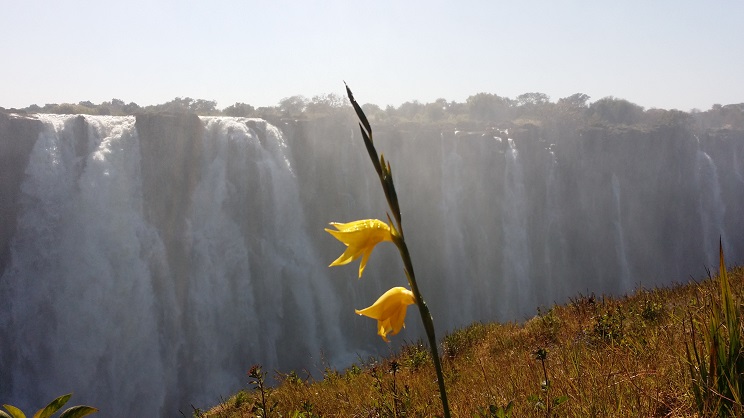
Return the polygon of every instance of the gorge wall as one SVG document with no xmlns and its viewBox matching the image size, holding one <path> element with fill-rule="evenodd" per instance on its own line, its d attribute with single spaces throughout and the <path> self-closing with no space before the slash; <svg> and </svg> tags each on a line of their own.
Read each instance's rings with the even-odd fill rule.
<svg viewBox="0 0 744 418">
<path fill-rule="evenodd" d="M 385 200 L 351 113 L 308 121 L 268 122 L 256 119 L 178 115 L 142 115 L 135 117 L 0 114 L 0 372 L 0 400 L 29 410 L 71 390 L 77 402 L 98 406 L 106 416 L 172 416 L 191 411 L 189 405 L 212 405 L 245 385 L 245 371 L 258 362 L 266 369 L 322 371 L 326 364 L 342 367 L 370 354 L 385 354 L 389 348 L 375 334 L 374 321 L 353 314 L 354 308 L 366 307 L 388 288 L 406 284 L 394 246 L 378 245 L 361 280 L 356 280 L 357 265 L 327 268 L 344 247 L 323 230 L 327 222 L 386 217 Z M 458 132 L 384 127 L 375 131 L 375 143 L 392 165 L 403 213 L 403 223 L 422 292 L 431 307 L 440 338 L 447 332 L 475 321 L 521 320 L 579 293 L 620 293 L 704 276 L 705 267 L 715 268 L 719 235 L 731 263 L 744 262 L 744 132 L 725 130 L 697 132 L 679 125 L 652 128 L 590 127 L 568 134 L 527 126 L 507 132 Z M 413 310 L 395 344 L 424 336 Z"/>
</svg>

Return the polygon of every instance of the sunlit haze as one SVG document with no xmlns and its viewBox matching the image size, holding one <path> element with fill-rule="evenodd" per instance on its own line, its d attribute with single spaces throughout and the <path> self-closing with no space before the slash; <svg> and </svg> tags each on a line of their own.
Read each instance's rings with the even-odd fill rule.
<svg viewBox="0 0 744 418">
<path fill-rule="evenodd" d="M 460 102 L 481 91 L 513 98 L 525 92 L 543 92 L 553 101 L 580 92 L 590 95 L 592 101 L 608 96 L 626 99 L 646 108 L 708 109 L 714 104 L 744 103 L 744 1 L 658 1 L 591 2 L 587 1 L 374 1 L 184 1 L 138 0 L 126 1 L 5 1 L 0 16 L 2 59 L 0 66 L 0 106 L 8 108 L 51 103 L 104 102 L 115 98 L 143 106 L 167 102 L 176 97 L 215 100 L 219 109 L 241 101 L 256 106 L 273 106 L 286 97 L 297 95 L 343 94 L 343 79 L 350 84 L 361 102 L 397 106 L 406 101 L 430 102 L 440 98 Z"/>
</svg>

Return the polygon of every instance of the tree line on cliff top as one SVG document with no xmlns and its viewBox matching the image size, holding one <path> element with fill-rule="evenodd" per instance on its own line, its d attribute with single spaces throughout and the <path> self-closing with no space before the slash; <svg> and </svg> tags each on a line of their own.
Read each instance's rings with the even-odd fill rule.
<svg viewBox="0 0 744 418">
<path fill-rule="evenodd" d="M 495 127 L 507 127 L 514 124 L 521 125 L 529 124 L 543 127 L 569 124 L 573 126 L 601 125 L 647 127 L 662 125 L 683 125 L 702 130 L 713 129 L 744 129 L 744 103 L 723 105 L 717 104 L 705 111 L 695 110 L 688 112 L 652 108 L 647 109 L 626 100 L 609 96 L 592 102 L 587 94 L 579 93 L 553 101 L 545 93 L 526 93 L 513 98 L 504 97 L 490 93 L 478 93 L 467 98 L 465 102 L 448 101 L 442 98 L 429 103 L 422 103 L 416 100 L 406 102 L 397 107 L 388 105 L 384 108 L 374 104 L 366 104 L 362 106 L 370 121 L 383 126 L 413 127 L 422 125 L 459 130 L 479 130 Z M 82 101 L 78 103 L 48 104 L 41 106 L 35 104 L 23 109 L 0 109 L 6 112 L 107 115 L 133 115 L 147 113 L 192 113 L 202 116 L 256 117 L 272 121 L 301 121 L 349 114 L 351 107 L 346 98 L 335 94 L 317 95 L 310 99 L 300 95 L 284 98 L 275 106 L 257 108 L 242 101 L 218 110 L 217 101 L 178 97 L 163 104 L 144 106 L 114 98 L 110 101 L 95 104 L 89 101 Z"/>
</svg>

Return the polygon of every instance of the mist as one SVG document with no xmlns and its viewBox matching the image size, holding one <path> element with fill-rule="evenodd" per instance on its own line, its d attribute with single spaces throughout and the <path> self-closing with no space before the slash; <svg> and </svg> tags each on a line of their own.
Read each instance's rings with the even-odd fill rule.
<svg viewBox="0 0 744 418">
<path fill-rule="evenodd" d="M 191 113 L 142 113 L 135 116 L 0 114 L 1 193 L 0 258 L 0 359 L 0 398 L 29 411 L 63 393 L 74 392 L 76 402 L 98 407 L 105 416 L 173 416 L 193 405 L 210 405 L 245 386 L 245 372 L 257 362 L 267 370 L 318 372 L 327 366 L 341 367 L 423 337 L 421 326 L 412 318 L 390 346 L 381 342 L 371 321 L 353 314 L 388 288 L 405 284 L 402 267 L 392 246 L 378 246 L 361 280 L 356 279 L 357 265 L 327 268 L 343 249 L 323 229 L 329 223 L 368 218 L 386 219 L 384 198 L 349 108 L 338 105 L 303 113 L 261 118 L 201 116 Z M 742 263 L 744 214 L 744 131 L 731 124 L 733 108 L 720 108 L 698 115 L 646 110 L 610 99 L 609 110 L 581 101 L 559 108 L 533 95 L 518 106 L 503 105 L 491 94 L 489 106 L 470 106 L 472 119 L 458 119 L 447 103 L 421 117 L 368 107 L 377 146 L 392 166 L 401 205 L 402 219 L 422 293 L 430 305 L 440 336 L 476 321 L 517 321 L 578 294 L 617 294 L 703 277 L 707 268 L 717 268 L 716 245 L 720 237 L 731 263 Z"/>
</svg>

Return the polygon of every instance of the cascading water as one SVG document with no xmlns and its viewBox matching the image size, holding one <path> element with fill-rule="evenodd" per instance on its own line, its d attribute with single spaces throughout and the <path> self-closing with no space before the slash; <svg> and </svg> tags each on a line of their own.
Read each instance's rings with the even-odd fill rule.
<svg viewBox="0 0 744 418">
<path fill-rule="evenodd" d="M 12 264 L 3 274 L 0 293 L 10 303 L 0 316 L 3 330 L 3 358 L 10 358 L 11 364 L 3 364 L 3 398 L 18 399 L 21 405 L 40 405 L 67 390 L 81 394 L 92 403 L 104 403 L 114 410 L 155 411 L 164 401 L 163 387 L 172 386 L 175 380 L 169 375 L 173 365 L 162 362 L 155 311 L 157 302 L 150 279 L 150 262 L 161 258 L 163 245 L 154 230 L 143 218 L 139 165 L 138 140 L 133 118 L 94 118 L 84 127 L 75 116 L 40 116 L 45 126 L 31 154 L 22 187 L 21 212 L 12 249 Z M 128 373 L 132 366 L 148 372 L 139 374 Z M 139 410 L 132 402 L 146 407 Z"/>
<path fill-rule="evenodd" d="M 503 209 L 502 213 L 503 235 L 503 276 L 513 287 L 507 290 L 507 294 L 516 296 L 516 305 L 510 306 L 511 313 L 515 311 L 524 314 L 534 309 L 531 305 L 535 298 L 534 284 L 530 279 L 530 257 L 531 253 L 528 240 L 526 195 L 523 170 L 519 153 L 512 139 L 508 139 L 509 148 L 504 155 L 505 159 L 504 188 L 505 192 L 502 202 Z M 501 313 L 507 315 L 510 311 L 505 311 Z"/>
<path fill-rule="evenodd" d="M 620 264 L 619 274 L 621 284 L 624 288 L 628 288 L 632 285 L 631 280 L 631 276 L 627 258 L 625 239 L 623 233 L 621 203 L 621 195 L 619 182 L 617 176 L 613 173 L 611 180 L 613 200 L 614 200 L 614 208 L 613 221 L 615 232 L 615 237 L 617 253 L 617 257 Z"/>
<path fill-rule="evenodd" d="M 457 218 L 461 215 L 456 210 L 460 197 L 458 192 L 464 180 L 460 169 L 463 165 L 462 159 L 456 149 L 452 147 L 453 142 L 440 137 L 440 143 L 442 159 L 441 164 L 442 170 L 450 175 L 442 176 L 442 196 L 439 209 L 447 221 L 442 224 L 445 230 L 444 234 L 449 238 L 444 242 L 444 251 L 447 259 L 454 260 L 466 260 L 464 229 L 460 227 L 462 220 Z M 458 282 L 453 280 L 445 284 L 450 287 L 449 292 L 458 292 L 458 288 L 462 289 L 464 300 L 473 300 L 472 287 L 468 286 L 462 287 Z M 454 313 L 458 322 L 473 317 L 476 303 L 470 303 L 461 310 Z M 473 276 L 467 272 L 458 271 L 461 263 L 447 263 L 443 268 L 447 270 L 447 277 L 457 277 L 459 273 L 467 277 Z"/>
<path fill-rule="evenodd" d="M 257 119 L 161 115 L 126 117 L 40 115 L 29 118 L 0 115 L 0 150 L 14 154 L 0 166 L 0 301 L 0 401 L 31 410 L 64 393 L 75 392 L 75 402 L 98 406 L 106 417 L 177 416 L 195 406 L 213 405 L 245 385 L 245 372 L 256 362 L 268 370 L 322 370 L 328 366 L 344 367 L 371 354 L 386 354 L 390 348 L 375 335 L 375 323 L 352 312 L 372 303 L 385 289 L 406 284 L 395 249 L 382 244 L 374 252 L 361 281 L 356 278 L 358 264 L 327 269 L 343 249 L 323 229 L 328 222 L 385 217 L 385 203 L 352 116 L 273 125 Z M 688 131 L 675 138 L 647 131 L 590 131 L 546 146 L 534 131 L 517 131 L 509 141 L 484 133 L 379 130 L 374 139 L 393 167 L 405 228 L 422 292 L 430 306 L 440 335 L 474 321 L 521 320 L 535 313 L 537 308 L 583 292 L 619 292 L 682 280 L 715 263 L 717 236 L 723 235 L 727 259 L 741 263 L 744 238 L 737 230 L 744 194 L 741 177 L 742 139 L 696 143 Z M 414 313 L 395 345 L 424 335 Z"/>
<path fill-rule="evenodd" d="M 546 218 L 545 237 L 543 241 L 544 264 L 546 269 L 545 283 L 547 294 L 551 295 L 562 294 L 566 292 L 565 284 L 561 283 L 560 278 L 554 276 L 555 271 L 554 267 L 566 262 L 566 257 L 564 249 L 566 243 L 562 242 L 563 236 L 560 232 L 560 213 L 561 209 L 560 198 L 560 192 L 558 189 L 558 160 L 552 148 L 554 144 L 548 150 L 549 155 L 548 164 L 548 172 L 546 184 Z"/>
<path fill-rule="evenodd" d="M 698 150 L 696 157 L 696 169 L 697 179 L 701 192 L 699 203 L 699 212 L 701 220 L 703 242 L 705 243 L 706 263 L 713 266 L 717 265 L 717 259 L 716 252 L 718 237 L 727 248 L 729 247 L 724 226 L 724 218 L 726 209 L 721 194 L 720 184 L 716 167 L 711 158 L 704 150 Z"/>
<path fill-rule="evenodd" d="M 16 404 L 38 405 L 65 390 L 80 394 L 77 400 L 105 408 L 108 416 L 168 416 L 193 402 L 214 402 L 216 392 L 225 395 L 241 386 L 242 372 L 253 360 L 273 369 L 292 355 L 313 356 L 321 352 L 321 343 L 332 355 L 345 351 L 339 328 L 330 326 L 338 315 L 338 306 L 327 296 L 333 293 L 313 245 L 308 238 L 295 178 L 281 133 L 266 122 L 206 117 L 201 161 L 192 161 L 189 169 L 201 172 L 188 201 L 185 227 L 180 236 L 170 237 L 149 221 L 142 190 L 140 141 L 134 118 L 90 117 L 39 116 L 45 127 L 31 154 L 22 189 L 21 214 L 12 248 L 12 264 L 2 277 L 1 295 L 12 303 L 2 315 L 3 340 L 15 343 L 3 346 L 3 356 L 12 362 L 4 365 L 3 399 L 17 399 Z M 180 267 L 173 264 L 173 246 L 185 248 Z M 87 133 L 75 132 L 87 124 Z M 291 315 L 291 324 L 280 324 Z"/>
</svg>

